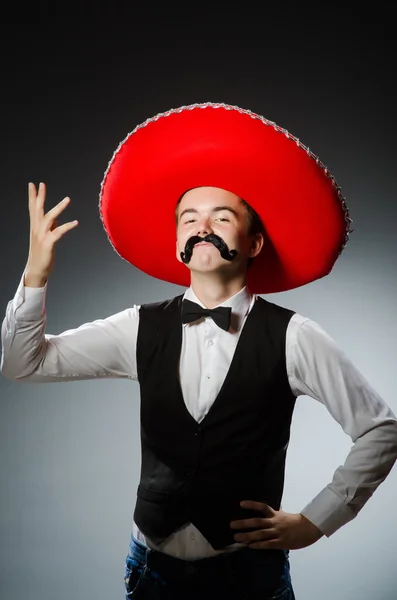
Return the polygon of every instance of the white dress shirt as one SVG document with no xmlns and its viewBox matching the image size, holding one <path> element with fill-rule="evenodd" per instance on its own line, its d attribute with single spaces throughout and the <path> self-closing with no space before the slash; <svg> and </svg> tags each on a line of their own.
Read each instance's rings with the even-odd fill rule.
<svg viewBox="0 0 397 600">
<path fill-rule="evenodd" d="M 322 403 L 354 443 L 343 465 L 336 469 L 332 481 L 300 512 L 328 536 L 354 518 L 389 472 L 397 457 L 397 419 L 389 407 L 321 326 L 296 312 L 288 324 L 286 336 L 286 364 L 289 383 L 294 396 L 307 395 Z M 1 333 L 2 345 L 1 372 L 5 377 L 20 382 L 37 383 L 92 379 L 100 377 L 137 379 L 136 346 L 139 318 L 139 306 L 134 306 L 103 319 L 98 319 L 57 335 L 46 334 L 46 315 L 45 300 L 48 281 L 43 288 L 24 287 L 24 272 L 14 297 L 7 305 Z M 179 374 L 184 401 L 193 418 L 200 422 L 208 412 L 220 389 L 230 365 L 245 320 L 257 297 L 245 288 L 220 305 L 232 307 L 231 329 L 227 332 L 219 328 L 209 316 L 183 326 L 183 332 Z M 192 524 L 186 524 L 158 546 L 144 536 L 133 522 L 133 534 L 145 544 L 168 554 L 188 560 L 219 554 Z M 183 296 L 203 306 L 190 287 Z M 243 546 L 235 542 L 224 551 L 233 551 Z"/>
</svg>

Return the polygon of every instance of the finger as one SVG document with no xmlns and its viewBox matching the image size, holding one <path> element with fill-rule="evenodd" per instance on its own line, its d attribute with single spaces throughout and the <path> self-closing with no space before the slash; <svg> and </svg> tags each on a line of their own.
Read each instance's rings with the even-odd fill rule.
<svg viewBox="0 0 397 600">
<path fill-rule="evenodd" d="M 271 507 L 268 504 L 260 502 L 247 500 L 239 503 L 242 508 L 249 509 L 261 512 L 269 516 L 273 516 L 278 511 L 276 511 Z"/>
<path fill-rule="evenodd" d="M 78 224 L 77 220 L 70 222 L 61 225 L 53 230 L 52 229 L 52 233 L 54 241 L 56 241 L 60 239 L 65 233 L 71 229 L 75 228 Z"/>
<path fill-rule="evenodd" d="M 270 540 L 255 542 L 246 545 L 251 549 L 261 549 L 259 550 L 268 549 L 273 549 L 288 550 L 288 549 L 281 539 L 273 539 L 275 540 Z"/>
<path fill-rule="evenodd" d="M 28 205 L 31 221 L 34 217 L 36 212 L 36 202 L 37 194 L 36 187 L 33 182 L 29 182 L 28 187 Z"/>
<path fill-rule="evenodd" d="M 275 529 L 262 529 L 251 532 L 245 533 L 238 533 L 234 535 L 234 539 L 238 542 L 247 543 L 247 544 L 252 543 L 257 541 L 272 540 L 277 539 L 278 535 Z"/>
<path fill-rule="evenodd" d="M 29 196 L 29 210 L 31 219 L 33 222 L 36 218 L 38 216 L 42 218 L 44 211 L 43 207 L 45 199 L 46 189 L 44 184 L 40 182 L 38 190 L 36 190 L 36 186 L 31 182 L 29 182 L 28 190 Z"/>
<path fill-rule="evenodd" d="M 61 213 L 68 205 L 70 201 L 70 197 L 66 197 L 46 213 L 45 217 L 49 225 L 50 224 L 51 224 L 53 220 L 61 214 Z"/>
<path fill-rule="evenodd" d="M 28 194 L 29 202 L 31 202 L 36 199 L 37 193 L 34 183 L 30 182 L 28 184 Z"/>
<path fill-rule="evenodd" d="M 41 209 L 43 209 L 45 201 L 46 195 L 46 185 L 42 182 L 40 182 L 37 195 L 37 207 Z"/>
<path fill-rule="evenodd" d="M 255 518 L 239 520 L 230 522 L 230 527 L 233 529 L 255 528 L 257 529 L 268 528 L 273 526 L 271 519 L 267 519 L 259 517 Z"/>
</svg>

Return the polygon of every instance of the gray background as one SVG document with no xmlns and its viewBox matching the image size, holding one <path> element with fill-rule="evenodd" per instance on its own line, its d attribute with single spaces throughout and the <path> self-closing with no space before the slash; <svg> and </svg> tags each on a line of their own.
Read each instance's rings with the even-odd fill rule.
<svg viewBox="0 0 397 600">
<path fill-rule="evenodd" d="M 196 37 L 189 26 L 141 20 L 131 12 L 124 25 L 76 25 L 56 19 L 2 27 L 1 193 L 0 248 L 1 264 L 0 309 L 4 317 L 7 302 L 13 297 L 28 256 L 29 224 L 26 189 L 29 180 L 48 183 L 47 210 L 68 194 L 72 200 L 60 222 L 77 218 L 80 224 L 57 244 L 55 268 L 49 282 L 47 299 L 48 333 L 57 333 L 122 310 L 135 303 L 155 301 L 180 293 L 181 288 L 152 279 L 123 261 L 111 248 L 98 215 L 99 188 L 106 166 L 119 142 L 139 123 L 159 112 L 194 102 L 224 102 L 250 109 L 283 126 L 309 146 L 333 172 L 346 197 L 355 231 L 329 277 L 296 290 L 266 297 L 321 323 L 396 413 L 396 207 L 393 37 L 385 14 L 381 19 L 328 15 L 304 29 L 295 20 L 255 24 L 255 14 L 250 17 L 252 29 L 208 26 Z M 130 381 L 108 380 L 25 386 L 0 377 L 0 599 L 5 600 L 123 599 L 123 572 L 140 465 L 138 385 Z M 397 518 L 396 514 L 397 474 L 395 467 L 357 518 L 329 538 L 291 554 L 292 574 L 297 600 L 391 600 L 397 597 Z M 283 508 L 294 513 L 298 511 L 327 484 L 351 447 L 351 441 L 322 406 L 307 396 L 297 401 L 289 450 Z M 241 47 L 243 35 L 251 38 L 252 47 Z"/>
</svg>

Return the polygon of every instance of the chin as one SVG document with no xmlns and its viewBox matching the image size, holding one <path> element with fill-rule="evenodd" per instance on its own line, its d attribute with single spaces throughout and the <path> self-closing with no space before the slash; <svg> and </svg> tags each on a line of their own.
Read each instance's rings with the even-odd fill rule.
<svg viewBox="0 0 397 600">
<path fill-rule="evenodd" d="M 205 273 L 211 274 L 209 273 L 224 272 L 225 270 L 225 266 L 227 266 L 227 262 L 222 262 L 215 264 L 213 262 L 210 264 L 194 264 L 192 259 L 189 265 L 187 265 L 191 272 L 206 274 Z"/>
</svg>

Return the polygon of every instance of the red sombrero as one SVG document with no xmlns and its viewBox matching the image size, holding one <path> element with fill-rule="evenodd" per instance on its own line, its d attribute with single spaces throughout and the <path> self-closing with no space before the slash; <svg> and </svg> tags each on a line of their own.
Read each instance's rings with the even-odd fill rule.
<svg viewBox="0 0 397 600">
<path fill-rule="evenodd" d="M 104 228 L 113 247 L 122 258 L 151 276 L 186 287 L 190 285 L 190 270 L 177 260 L 175 254 L 176 231 L 174 215 L 177 201 L 184 192 L 194 187 L 211 186 L 226 189 L 246 200 L 260 215 L 267 234 L 264 247 L 248 272 L 247 283 L 253 293 L 272 293 L 292 289 L 326 276 L 345 247 L 351 232 L 348 208 L 335 179 L 315 155 L 296 138 L 272 122 L 247 110 L 223 104 L 206 103 L 180 107 L 158 115 L 137 126 L 120 144 L 109 163 L 101 185 L 99 208 Z"/>
</svg>

